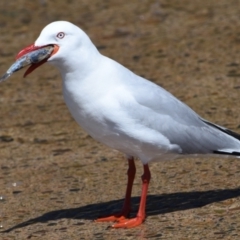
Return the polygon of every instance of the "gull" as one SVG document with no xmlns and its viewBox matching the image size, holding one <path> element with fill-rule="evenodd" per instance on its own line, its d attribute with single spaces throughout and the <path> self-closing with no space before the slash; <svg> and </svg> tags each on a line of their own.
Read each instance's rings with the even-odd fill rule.
<svg viewBox="0 0 240 240">
<path fill-rule="evenodd" d="M 170 93 L 154 83 L 137 75 L 117 62 L 99 53 L 97 49 L 85 32 L 75 25 L 66 21 L 56 21 L 46 26 L 40 34 L 35 43 L 20 51 L 17 58 L 37 49 L 48 46 L 53 46 L 54 50 L 46 61 L 58 68 L 61 74 L 64 100 L 71 114 L 78 124 L 94 139 L 125 154 L 128 161 L 128 180 L 124 204 L 120 211 L 111 215 L 98 218 L 96 222 L 115 221 L 112 228 L 130 228 L 135 227 L 143 223 L 146 217 L 145 207 L 148 188 L 151 176 L 148 164 L 152 161 L 205 154 L 230 155 L 240 157 L 240 135 L 228 129 L 210 122 L 202 118 L 189 107 Z M 136 158 L 140 159 L 143 165 L 142 190 L 139 207 L 136 217 L 128 219 L 131 208 L 131 193 L 136 170 L 134 160 Z M 25 75 L 27 75 L 43 63 L 31 64 Z"/>
</svg>

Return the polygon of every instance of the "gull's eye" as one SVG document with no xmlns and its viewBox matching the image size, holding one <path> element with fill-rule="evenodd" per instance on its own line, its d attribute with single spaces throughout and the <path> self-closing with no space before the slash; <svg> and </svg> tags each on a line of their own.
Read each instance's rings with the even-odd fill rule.
<svg viewBox="0 0 240 240">
<path fill-rule="evenodd" d="M 57 34 L 57 38 L 61 39 L 64 38 L 65 35 L 64 32 L 60 32 Z"/>
</svg>

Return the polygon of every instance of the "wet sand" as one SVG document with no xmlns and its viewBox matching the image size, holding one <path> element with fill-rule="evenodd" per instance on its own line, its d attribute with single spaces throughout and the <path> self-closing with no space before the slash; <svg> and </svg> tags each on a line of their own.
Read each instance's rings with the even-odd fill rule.
<svg viewBox="0 0 240 240">
<path fill-rule="evenodd" d="M 143 225 L 134 229 L 107 229 L 110 223 L 93 223 L 97 216 L 115 211 L 121 208 L 125 191 L 127 165 L 123 155 L 96 142 L 75 123 L 64 104 L 61 92 L 61 80 L 58 71 L 52 66 L 46 64 L 26 78 L 22 78 L 24 71 L 17 72 L 7 81 L 0 84 L 0 197 L 0 224 L 1 228 L 0 239 L 176 239 L 239 239 L 240 231 L 240 162 L 233 158 L 199 158 L 151 163 L 152 177 L 147 205 L 147 219 Z M 55 20 L 69 20 L 85 30 L 102 53 L 118 61 L 135 72 L 159 84 L 190 106 L 204 118 L 240 133 L 240 13 L 240 2 L 232 0 L 208 1 L 173 0 L 155 1 L 97 1 L 91 2 L 84 0 L 79 3 L 72 1 L 61 3 L 57 1 L 25 1 L 17 0 L 13 2 L 3 0 L 0 4 L 0 71 L 3 75 L 14 60 L 14 56 L 24 47 L 34 42 L 44 26 Z M 137 161 L 137 174 L 133 191 L 133 217 L 137 210 L 141 185 L 140 177 L 142 172 L 141 163 Z"/>
</svg>

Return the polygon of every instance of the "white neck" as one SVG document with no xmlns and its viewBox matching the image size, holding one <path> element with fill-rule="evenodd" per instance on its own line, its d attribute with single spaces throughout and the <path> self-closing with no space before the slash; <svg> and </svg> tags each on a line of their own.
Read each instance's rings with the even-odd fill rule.
<svg viewBox="0 0 240 240">
<path fill-rule="evenodd" d="M 102 56 L 94 45 L 91 41 L 90 39 L 86 39 L 85 43 L 84 44 L 84 48 L 77 48 L 72 51 L 71 52 L 68 57 L 64 57 L 64 58 L 51 61 L 50 63 L 54 65 L 60 70 L 63 80 L 70 79 L 66 76 L 73 75 L 77 75 L 78 80 L 85 78 L 95 70 L 97 69 L 99 64 L 100 64 Z"/>
</svg>

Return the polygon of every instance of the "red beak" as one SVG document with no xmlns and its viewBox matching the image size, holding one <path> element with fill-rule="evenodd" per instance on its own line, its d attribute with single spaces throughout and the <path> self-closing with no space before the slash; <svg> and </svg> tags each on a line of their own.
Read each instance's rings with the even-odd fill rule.
<svg viewBox="0 0 240 240">
<path fill-rule="evenodd" d="M 17 54 L 16 59 L 16 60 L 18 59 L 24 55 L 30 52 L 34 51 L 43 47 L 46 47 L 44 46 L 39 46 L 41 47 L 36 46 L 33 44 L 30 45 L 23 49 Z M 37 68 L 46 62 L 48 58 L 46 59 L 45 59 L 37 63 L 35 63 L 31 65 L 30 66 L 25 73 L 24 76 L 25 77 Z M 50 56 L 49 57 L 50 57 L 55 54 L 58 51 L 59 47 L 60 46 L 54 45 L 54 49 Z"/>
</svg>

